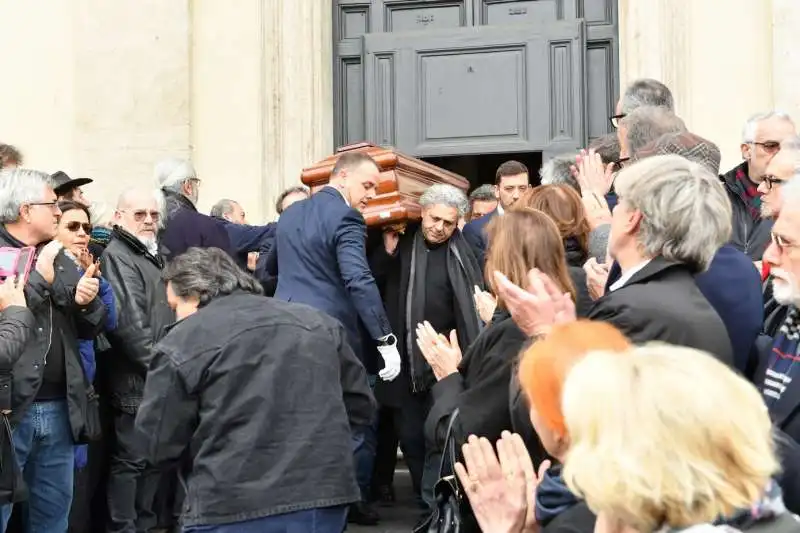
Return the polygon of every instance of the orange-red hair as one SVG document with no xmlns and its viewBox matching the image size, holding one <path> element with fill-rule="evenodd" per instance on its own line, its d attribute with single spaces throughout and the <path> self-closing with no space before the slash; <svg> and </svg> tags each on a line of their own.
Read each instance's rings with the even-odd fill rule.
<svg viewBox="0 0 800 533">
<path fill-rule="evenodd" d="M 580 320 L 575 322 L 554 327 L 548 336 L 535 343 L 523 353 L 518 372 L 521 388 L 542 420 L 548 427 L 559 435 L 566 436 L 567 432 L 561 408 L 562 388 L 571 367 L 592 351 L 604 351 L 621 352 L 629 350 L 632 346 L 626 337 L 612 325 L 602 322 Z"/>
</svg>

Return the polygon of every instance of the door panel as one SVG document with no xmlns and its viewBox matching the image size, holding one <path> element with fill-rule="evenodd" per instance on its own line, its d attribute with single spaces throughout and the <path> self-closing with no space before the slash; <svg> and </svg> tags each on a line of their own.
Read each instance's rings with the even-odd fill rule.
<svg viewBox="0 0 800 533">
<path fill-rule="evenodd" d="M 366 138 L 420 156 L 519 151 L 544 151 L 574 150 L 586 143 L 585 117 L 584 30 L 582 20 L 566 22 L 541 22 L 518 27 L 485 27 L 456 30 L 371 34 L 363 36 L 366 122 Z"/>
<path fill-rule="evenodd" d="M 482 0 L 479 6 L 481 12 L 479 19 L 481 25 L 493 25 L 524 24 L 544 20 L 557 20 L 557 6 L 555 0 Z"/>
</svg>

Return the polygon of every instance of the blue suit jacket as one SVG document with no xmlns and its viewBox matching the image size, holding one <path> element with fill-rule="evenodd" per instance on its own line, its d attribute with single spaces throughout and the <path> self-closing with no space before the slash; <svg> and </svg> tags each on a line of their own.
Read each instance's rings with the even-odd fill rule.
<svg viewBox="0 0 800 533">
<path fill-rule="evenodd" d="M 763 300 L 760 274 L 756 269 L 749 257 L 730 245 L 724 245 L 716 253 L 707 271 L 696 276 L 695 280 L 698 287 L 725 324 L 733 348 L 734 364 L 738 370 L 744 373 L 748 367 L 750 358 L 763 321 Z M 614 262 L 610 270 L 606 290 L 619 278 L 621 273 L 618 263 Z"/>
<path fill-rule="evenodd" d="M 491 220 L 499 214 L 497 208 L 486 215 L 465 225 L 462 231 L 464 237 L 470 245 L 473 250 L 481 268 L 485 265 L 485 257 L 488 246 L 488 239 L 486 233 L 486 228 Z"/>
<path fill-rule="evenodd" d="M 267 274 L 278 277 L 275 298 L 309 305 L 338 319 L 348 331 L 349 340 L 355 352 L 362 358 L 359 328 L 359 318 L 372 339 L 378 339 L 391 333 L 391 328 L 376 284 L 367 261 L 366 252 L 367 229 L 362 214 L 347 205 L 341 194 L 331 187 L 324 187 L 310 198 L 293 204 L 282 213 L 277 224 L 274 245 L 269 252 L 265 265 Z"/>
</svg>

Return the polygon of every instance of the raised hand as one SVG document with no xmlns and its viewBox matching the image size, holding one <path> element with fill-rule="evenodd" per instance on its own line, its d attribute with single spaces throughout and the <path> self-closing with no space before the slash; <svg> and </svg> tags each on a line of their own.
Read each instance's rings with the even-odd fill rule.
<svg viewBox="0 0 800 533">
<path fill-rule="evenodd" d="M 99 291 L 100 285 L 99 279 L 95 277 L 99 268 L 96 264 L 92 264 L 87 269 L 79 281 L 76 288 L 75 301 L 78 305 L 83 306 L 88 305 L 97 295 Z"/>
<path fill-rule="evenodd" d="M 450 340 L 435 331 L 428 321 L 426 321 L 417 325 L 417 344 L 423 356 L 431 367 L 438 381 L 458 371 L 458 366 L 462 358 L 462 354 L 455 330 L 450 331 Z"/>
</svg>

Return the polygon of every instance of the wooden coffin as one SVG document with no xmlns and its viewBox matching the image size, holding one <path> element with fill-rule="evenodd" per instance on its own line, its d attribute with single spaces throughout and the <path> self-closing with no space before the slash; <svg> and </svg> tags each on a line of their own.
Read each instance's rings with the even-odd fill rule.
<svg viewBox="0 0 800 533">
<path fill-rule="evenodd" d="M 365 152 L 375 160 L 381 171 L 376 197 L 369 202 L 363 213 L 367 226 L 373 228 L 392 226 L 401 229 L 407 222 L 419 220 L 422 216 L 418 201 L 420 196 L 429 186 L 439 183 L 451 184 L 467 193 L 469 186 L 468 180 L 461 176 L 392 149 L 383 148 L 367 143 L 360 143 L 342 147 L 333 155 L 302 171 L 301 181 L 311 189 L 312 194 L 328 183 L 337 158 L 342 154 L 348 152 Z"/>
</svg>

